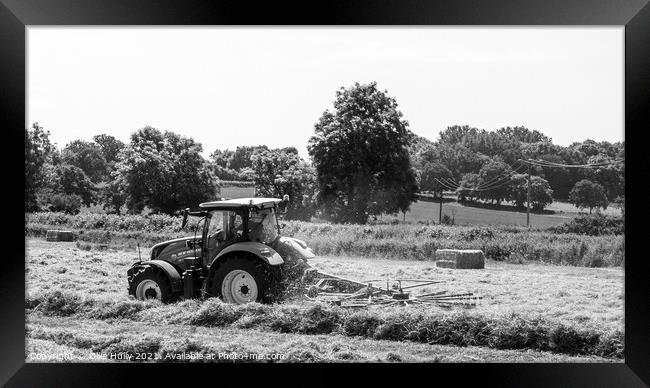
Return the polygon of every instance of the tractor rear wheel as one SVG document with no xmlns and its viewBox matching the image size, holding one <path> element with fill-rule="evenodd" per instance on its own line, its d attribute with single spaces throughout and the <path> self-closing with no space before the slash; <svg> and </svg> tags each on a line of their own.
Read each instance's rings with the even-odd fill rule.
<svg viewBox="0 0 650 388">
<path fill-rule="evenodd" d="M 166 303 L 172 301 L 173 296 L 170 283 L 166 275 L 156 268 L 146 266 L 139 270 L 139 272 L 135 274 L 130 282 L 129 293 L 137 298 L 141 300 L 152 299 L 156 299 Z"/>
<path fill-rule="evenodd" d="M 269 288 L 269 279 L 264 268 L 265 264 L 252 259 L 238 257 L 227 260 L 219 266 L 214 275 L 214 280 L 212 283 L 212 294 L 221 297 L 225 302 L 229 303 L 242 304 L 252 302 L 260 302 L 264 300 Z"/>
</svg>

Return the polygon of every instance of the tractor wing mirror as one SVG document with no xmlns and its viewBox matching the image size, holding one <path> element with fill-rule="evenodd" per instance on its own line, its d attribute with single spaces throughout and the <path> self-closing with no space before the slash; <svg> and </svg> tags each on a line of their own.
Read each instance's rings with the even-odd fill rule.
<svg viewBox="0 0 650 388">
<path fill-rule="evenodd" d="M 181 228 L 184 229 L 187 223 L 188 214 L 189 210 L 189 208 L 185 208 L 187 209 L 183 209 L 182 213 L 183 215 L 182 225 Z"/>
<path fill-rule="evenodd" d="M 282 205 L 283 209 L 282 213 L 286 213 L 288 208 L 289 202 L 289 196 L 290 195 L 287 194 L 283 195 Z"/>
</svg>

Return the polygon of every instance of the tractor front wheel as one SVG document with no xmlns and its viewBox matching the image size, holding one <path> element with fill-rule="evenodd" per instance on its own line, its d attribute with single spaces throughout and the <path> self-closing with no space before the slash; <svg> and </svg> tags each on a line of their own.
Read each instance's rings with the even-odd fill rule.
<svg viewBox="0 0 650 388">
<path fill-rule="evenodd" d="M 147 266 L 140 269 L 129 282 L 129 293 L 140 300 L 152 299 L 156 299 L 166 303 L 172 301 L 173 293 L 172 295 L 171 286 L 166 275 L 156 268 Z"/>
<path fill-rule="evenodd" d="M 229 303 L 242 304 L 252 302 L 261 302 L 268 290 L 269 285 L 269 281 L 263 268 L 264 264 L 248 258 L 232 258 L 221 264 L 215 273 L 212 285 L 212 294 L 221 297 L 225 302 Z"/>
</svg>

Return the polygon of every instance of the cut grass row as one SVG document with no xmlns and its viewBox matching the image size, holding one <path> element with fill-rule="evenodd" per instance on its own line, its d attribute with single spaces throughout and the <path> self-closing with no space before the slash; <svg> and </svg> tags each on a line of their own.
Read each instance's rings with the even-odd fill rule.
<svg viewBox="0 0 650 388">
<path fill-rule="evenodd" d="M 62 361 L 56 358 L 62 354 L 70 356 L 64 361 L 101 361 L 121 361 L 117 355 L 141 353 L 142 349 L 156 349 L 155 356 L 144 359 L 134 358 L 130 361 L 182 362 L 419 362 L 621 362 L 621 359 L 592 356 L 570 356 L 556 353 L 525 350 L 500 350 L 477 347 L 461 347 L 394 341 L 387 341 L 333 334 L 327 335 L 303 335 L 224 327 L 218 328 L 160 324 L 153 326 L 147 322 L 86 320 L 73 318 L 47 317 L 36 313 L 27 315 L 27 361 L 48 362 Z M 271 356 L 259 358 L 259 354 Z"/>
<path fill-rule="evenodd" d="M 352 337 L 446 345 L 487 347 L 495 349 L 528 349 L 572 355 L 593 355 L 612 358 L 623 358 L 623 333 L 619 331 L 601 332 L 594 329 L 579 329 L 540 317 L 525 317 L 514 314 L 503 316 L 476 315 L 466 311 L 447 313 L 433 312 L 415 308 L 371 309 L 360 311 L 352 311 L 317 303 L 270 305 L 251 304 L 243 305 L 226 304 L 216 298 L 203 301 L 189 300 L 170 305 L 126 299 L 117 300 L 85 298 L 76 293 L 53 291 L 28 296 L 26 300 L 26 311 L 54 317 L 75 317 L 81 319 L 117 320 L 121 319 L 162 324 L 177 324 L 204 327 L 229 327 L 241 329 L 255 329 L 282 333 L 305 334 L 339 334 Z"/>
<path fill-rule="evenodd" d="M 483 250 L 488 258 L 517 263 L 532 261 L 552 264 L 596 267 L 624 265 L 625 252 L 624 235 L 588 236 L 573 234 L 559 234 L 543 230 L 518 227 L 483 227 L 424 225 L 338 225 L 292 221 L 288 221 L 282 233 L 305 241 L 319 255 L 337 255 L 414 260 L 435 260 L 435 250 L 447 248 Z M 112 244 L 133 247 L 138 243 L 142 246 L 150 246 L 161 241 L 194 234 L 180 229 L 180 218 L 160 215 L 144 216 L 123 216 L 99 214 L 86 214 L 74 216 L 57 213 L 34 213 L 29 215 L 25 227 L 26 236 L 43 237 L 48 229 L 69 229 L 74 231 L 79 241 L 101 244 Z"/>
</svg>

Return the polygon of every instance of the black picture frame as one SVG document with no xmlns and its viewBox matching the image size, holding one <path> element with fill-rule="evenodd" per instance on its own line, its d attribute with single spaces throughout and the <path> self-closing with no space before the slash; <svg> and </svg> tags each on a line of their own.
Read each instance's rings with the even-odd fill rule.
<svg viewBox="0 0 650 388">
<path fill-rule="evenodd" d="M 16 182 L 24 182 L 18 164 L 18 145 L 25 127 L 26 27 L 40 25 L 255 25 L 534 25 L 539 26 L 568 25 L 625 25 L 625 107 L 627 216 L 626 220 L 625 307 L 625 364 L 519 364 L 365 365 L 326 365 L 302 366 L 302 372 L 312 376 L 303 385 L 335 384 L 350 372 L 368 383 L 373 380 L 384 382 L 394 378 L 405 383 L 415 370 L 438 382 L 444 374 L 456 385 L 473 381 L 486 385 L 549 386 L 647 386 L 650 382 L 650 313 L 650 286 L 647 260 L 642 253 L 635 253 L 641 244 L 645 230 L 628 226 L 644 219 L 641 185 L 645 179 L 631 180 L 632 168 L 644 174 L 643 135 L 650 126 L 650 7 L 647 0 L 610 1 L 606 0 L 459 0 L 455 1 L 429 0 L 360 0 L 308 2 L 268 2 L 256 4 L 241 1 L 117 0 L 0 0 L 0 114 L 6 147 L 3 153 L 3 176 L 7 187 L 4 191 L 11 217 L 4 220 L 5 255 L 0 272 L 1 307 L 0 322 L 0 381 L 10 386 L 113 385 L 130 381 L 128 375 L 137 374 L 147 378 L 185 375 L 186 370 L 176 366 L 107 364 L 25 364 L 24 239 L 13 221 L 25 218 L 14 203 L 21 203 Z M 184 384 L 191 384 L 199 373 L 217 379 L 242 375 L 268 382 L 273 378 L 294 373 L 294 369 L 275 365 L 239 365 L 227 368 L 213 366 L 193 369 L 193 377 Z"/>
</svg>

